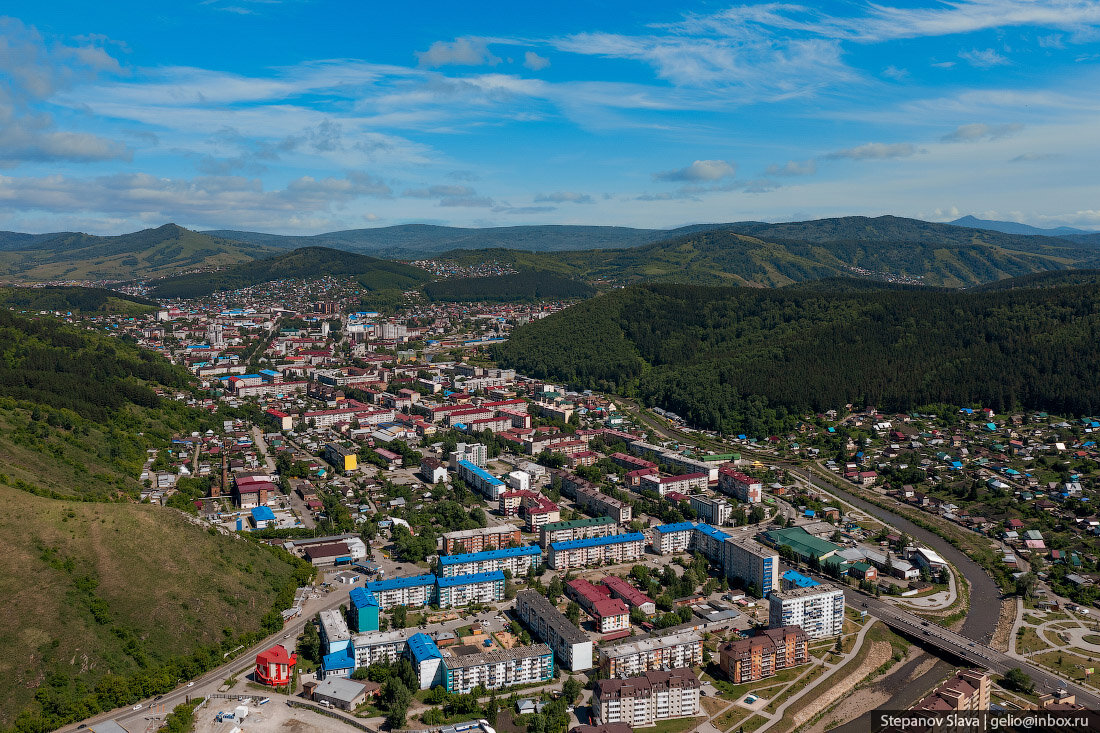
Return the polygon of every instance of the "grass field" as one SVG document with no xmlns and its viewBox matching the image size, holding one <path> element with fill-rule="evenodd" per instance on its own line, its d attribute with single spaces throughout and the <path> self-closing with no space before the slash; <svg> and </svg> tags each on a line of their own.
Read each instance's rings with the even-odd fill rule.
<svg viewBox="0 0 1100 733">
<path fill-rule="evenodd" d="M 0 516 L 0 587 L 7 604 L 0 625 L 0 726 L 10 725 L 19 712 L 30 705 L 40 684 L 47 703 L 62 708 L 110 674 L 124 676 L 156 668 L 171 657 L 188 654 L 202 645 L 217 645 L 240 632 L 255 631 L 275 600 L 276 588 L 293 582 L 293 568 L 273 553 L 243 539 L 210 534 L 175 511 L 149 505 L 71 502 L 40 497 L 0 484 L 0 500 L 7 510 Z"/>
</svg>

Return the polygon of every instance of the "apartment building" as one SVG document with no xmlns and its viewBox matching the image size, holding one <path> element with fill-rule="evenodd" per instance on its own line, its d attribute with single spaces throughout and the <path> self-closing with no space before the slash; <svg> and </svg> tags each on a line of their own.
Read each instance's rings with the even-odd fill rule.
<svg viewBox="0 0 1100 733">
<path fill-rule="evenodd" d="M 554 543 L 570 541 L 595 537 L 603 537 L 619 533 L 619 525 L 613 518 L 606 516 L 601 517 L 585 518 L 563 522 L 556 522 L 543 525 L 539 528 L 539 545 L 544 548 Z"/>
<path fill-rule="evenodd" d="M 441 576 L 446 578 L 462 575 L 509 570 L 513 577 L 525 576 L 531 569 L 536 568 L 542 561 L 542 549 L 537 546 L 526 546 L 522 547 L 510 547 L 479 552 L 440 556 L 439 560 Z"/>
<path fill-rule="evenodd" d="M 600 680 L 593 696 L 593 714 L 596 722 L 601 724 L 624 723 L 636 728 L 656 725 L 659 721 L 694 716 L 700 713 L 700 682 L 691 668 L 678 668 L 667 671 L 650 671 L 636 677 Z"/>
<path fill-rule="evenodd" d="M 687 552 L 691 546 L 695 531 L 695 524 L 691 522 L 680 522 L 669 524 L 661 525 L 654 528 L 653 540 L 651 544 L 654 550 L 660 554 L 671 554 L 683 552 Z"/>
<path fill-rule="evenodd" d="M 702 636 L 693 631 L 648 637 L 639 640 L 634 638 L 615 645 L 600 647 L 600 667 L 612 678 L 624 678 L 639 675 L 650 671 L 699 666 L 703 663 Z"/>
<path fill-rule="evenodd" d="M 552 678 L 554 665 L 552 651 L 546 643 L 503 650 L 495 650 L 485 653 L 443 658 L 442 684 L 449 693 L 465 694 L 482 684 L 486 689 L 495 690 L 516 685 L 547 682 Z"/>
<path fill-rule="evenodd" d="M 505 577 L 502 571 L 496 571 L 437 578 L 437 604 L 442 608 L 465 606 L 475 603 L 492 603 L 504 600 Z"/>
<path fill-rule="evenodd" d="M 640 533 L 627 533 L 623 534 L 550 544 L 547 563 L 553 569 L 563 571 L 573 568 L 605 564 L 617 564 L 634 561 L 642 557 L 644 552 L 645 536 Z"/>
<path fill-rule="evenodd" d="M 583 671 L 593 667 L 593 644 L 587 635 L 570 622 L 546 597 L 533 590 L 523 590 L 516 595 L 515 610 L 520 619 L 534 635 L 552 648 L 560 665 L 571 671 Z"/>
<path fill-rule="evenodd" d="M 484 444 L 476 443 L 460 443 L 456 445 L 456 450 L 449 454 L 449 460 L 451 467 L 456 469 L 459 462 L 466 461 L 478 467 L 485 467 L 488 457 L 487 448 Z"/>
<path fill-rule="evenodd" d="M 987 711 L 990 707 L 990 677 L 988 673 L 978 669 L 959 670 L 954 677 L 938 687 L 914 706 L 913 710 L 934 712 L 963 711 Z"/>
<path fill-rule="evenodd" d="M 639 489 L 653 491 L 663 497 L 670 492 L 689 493 L 707 488 L 709 481 L 709 474 L 702 472 L 697 472 L 673 476 L 662 476 L 655 474 L 644 475 L 639 478 Z"/>
<path fill-rule="evenodd" d="M 396 606 L 423 606 L 432 602 L 435 590 L 436 579 L 434 575 L 422 575 L 409 577 L 398 577 L 367 583 L 365 589 L 372 594 L 378 603 L 379 610 L 383 611 Z"/>
<path fill-rule="evenodd" d="M 730 502 L 721 497 L 715 498 L 699 495 L 692 495 L 690 499 L 690 505 L 700 519 L 709 524 L 722 526 L 732 524 L 733 506 Z"/>
<path fill-rule="evenodd" d="M 571 498 L 584 510 L 594 515 L 605 515 L 610 517 L 617 523 L 629 523 L 632 519 L 632 507 L 606 494 L 601 493 L 598 486 L 574 474 L 564 471 L 551 471 L 552 483 L 560 482 L 562 494 Z"/>
<path fill-rule="evenodd" d="M 470 487 L 491 501 L 498 501 L 501 494 L 505 492 L 506 486 L 504 482 L 484 469 L 467 460 L 459 460 L 455 468 L 456 472 Z"/>
<path fill-rule="evenodd" d="M 754 681 L 774 675 L 780 670 L 806 662 L 808 658 L 807 648 L 808 636 L 800 626 L 787 626 L 760 631 L 756 636 L 724 644 L 719 648 L 720 666 L 732 683 L 739 684 Z"/>
<path fill-rule="evenodd" d="M 800 626 L 811 639 L 839 635 L 842 631 L 844 616 L 844 595 L 842 590 L 833 586 L 821 585 L 822 586 L 798 588 L 783 591 L 775 590 L 769 596 L 769 626 L 774 628 L 795 625 Z"/>
<path fill-rule="evenodd" d="M 449 555 L 454 554 L 473 553 L 509 547 L 522 541 L 520 528 L 510 525 L 501 525 L 497 526 L 471 529 L 447 533 L 443 535 L 443 552 Z"/>
<path fill-rule="evenodd" d="M 727 464 L 719 467 L 718 478 L 718 486 L 720 491 L 733 496 L 742 502 L 757 503 L 762 501 L 763 484 L 760 480 L 748 476 L 741 472 L 737 471 L 733 464 Z"/>
<path fill-rule="evenodd" d="M 355 635 L 352 640 L 353 654 L 356 667 L 365 667 L 375 663 L 392 664 L 400 660 L 405 652 L 409 636 L 409 630 L 400 629 L 383 632 L 375 632 Z"/>
<path fill-rule="evenodd" d="M 615 576 L 607 576 L 601 582 L 610 592 L 612 597 L 620 599 L 632 608 L 637 608 L 649 617 L 656 613 L 655 602 L 647 595 L 622 578 Z"/>
<path fill-rule="evenodd" d="M 770 591 L 779 589 L 779 557 L 777 552 L 751 539 L 745 538 L 729 538 L 722 544 L 723 556 L 722 564 L 726 577 L 732 580 L 739 579 L 744 587 L 749 588 L 754 586 L 759 589 L 762 597 L 766 597 Z"/>
<path fill-rule="evenodd" d="M 597 586 L 584 579 L 574 579 L 565 584 L 565 595 L 575 601 L 594 619 L 599 633 L 606 634 L 630 629 L 629 608 L 622 600 L 612 597 L 609 589 L 603 586 Z"/>
<path fill-rule="evenodd" d="M 718 467 L 655 445 L 649 444 L 639 440 L 634 440 L 628 444 L 632 453 L 659 463 L 678 467 L 689 473 L 693 472 L 706 474 L 709 482 L 718 480 Z"/>
</svg>

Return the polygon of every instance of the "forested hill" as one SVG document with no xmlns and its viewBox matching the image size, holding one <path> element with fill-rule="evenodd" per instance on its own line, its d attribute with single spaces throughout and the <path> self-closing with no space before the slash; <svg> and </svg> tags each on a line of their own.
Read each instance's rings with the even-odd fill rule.
<svg viewBox="0 0 1100 733">
<path fill-rule="evenodd" d="M 591 297 L 596 291 L 588 284 L 543 271 L 526 271 L 518 273 L 500 276 L 468 278 L 455 278 L 432 282 L 422 288 L 424 295 L 433 301 L 466 302 L 532 302 L 540 300 L 565 300 Z"/>
<path fill-rule="evenodd" d="M 681 415 L 698 426 L 762 436 L 791 427 L 797 414 L 855 404 L 900 411 L 935 403 L 986 405 L 998 411 L 1019 407 L 1068 414 L 1090 414 L 1100 411 L 1100 389 L 1094 377 L 1100 367 L 1100 285 L 1086 285 L 993 292 L 893 291 L 842 292 L 650 285 L 635 286 L 593 299 L 517 329 L 509 341 L 494 348 L 494 356 L 504 365 L 531 375 L 577 386 L 636 395 Z"/>
<path fill-rule="evenodd" d="M 214 416 L 155 393 L 159 386 L 183 388 L 187 373 L 158 356 L 105 335 L 75 328 L 47 318 L 28 318 L 0 308 L 0 501 L 6 509 L 0 517 L 0 589 L 6 605 L 0 621 L 0 659 L 10 660 L 0 678 L 0 730 L 45 732 L 116 707 L 129 706 L 176 688 L 180 679 L 189 679 L 223 663 L 226 653 L 283 627 L 279 611 L 290 606 L 295 588 L 311 574 L 268 547 L 207 531 L 171 508 L 139 503 L 139 475 L 150 449 L 167 449 L 171 437 L 220 425 L 221 415 Z M 180 477 L 180 485 L 199 482 L 205 479 Z"/>
<path fill-rule="evenodd" d="M 385 227 L 339 231 L 307 236 L 292 236 L 230 230 L 208 231 L 207 235 L 274 248 L 287 249 L 314 246 L 329 247 L 358 253 L 407 259 L 432 255 L 455 249 L 507 248 L 516 250 L 542 252 L 635 247 L 697 230 L 714 228 L 719 225 L 694 225 L 672 230 L 647 229 L 613 226 L 541 225 L 479 228 L 466 228 L 419 224 L 408 224 Z"/>
<path fill-rule="evenodd" d="M 271 254 L 269 249 L 216 238 L 167 223 L 161 227 L 115 236 L 98 236 L 80 233 L 65 233 L 54 235 L 19 235 L 9 232 L 0 239 L 0 276 L 8 280 L 30 281 L 73 280 L 121 280 L 170 274 L 190 269 L 231 265 Z"/>
<path fill-rule="evenodd" d="M 136 315 L 153 311 L 159 306 L 153 301 L 103 288 L 69 287 L 28 287 L 10 288 L 0 287 L 0 306 L 16 310 L 69 312 L 85 314 L 107 313 L 132 314 Z"/>
<path fill-rule="evenodd" d="M 213 272 L 198 273 L 167 278 L 153 285 L 152 294 L 159 298 L 188 298 L 201 297 L 220 291 L 235 290 L 283 279 L 307 279 L 325 276 L 353 277 L 368 291 L 413 289 L 429 279 L 427 272 L 419 268 L 404 264 L 322 247 L 306 247 L 266 259 L 258 260 Z"/>
</svg>

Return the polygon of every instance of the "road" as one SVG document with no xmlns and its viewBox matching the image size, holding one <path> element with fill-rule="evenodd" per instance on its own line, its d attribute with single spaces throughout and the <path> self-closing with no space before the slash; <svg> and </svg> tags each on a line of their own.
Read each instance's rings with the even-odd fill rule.
<svg viewBox="0 0 1100 733">
<path fill-rule="evenodd" d="M 984 668 L 1002 675 L 1014 668 L 1020 668 L 1035 682 L 1037 692 L 1042 693 L 1066 689 L 1075 695 L 1078 702 L 1091 709 L 1100 709 L 1100 695 L 1017 658 L 992 649 L 967 637 L 926 621 L 889 603 L 863 595 L 852 589 L 845 590 L 847 604 L 856 609 L 863 609 L 888 625 L 925 645 L 933 646 L 974 666 Z"/>
</svg>

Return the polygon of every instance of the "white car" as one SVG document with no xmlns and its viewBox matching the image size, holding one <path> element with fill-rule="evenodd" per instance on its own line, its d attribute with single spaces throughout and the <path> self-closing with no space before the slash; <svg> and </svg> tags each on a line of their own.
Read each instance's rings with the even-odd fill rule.
<svg viewBox="0 0 1100 733">
<path fill-rule="evenodd" d="M 143 705 L 139 703 L 138 705 L 133 706 L 132 710 L 137 711 L 142 709 Z"/>
</svg>

